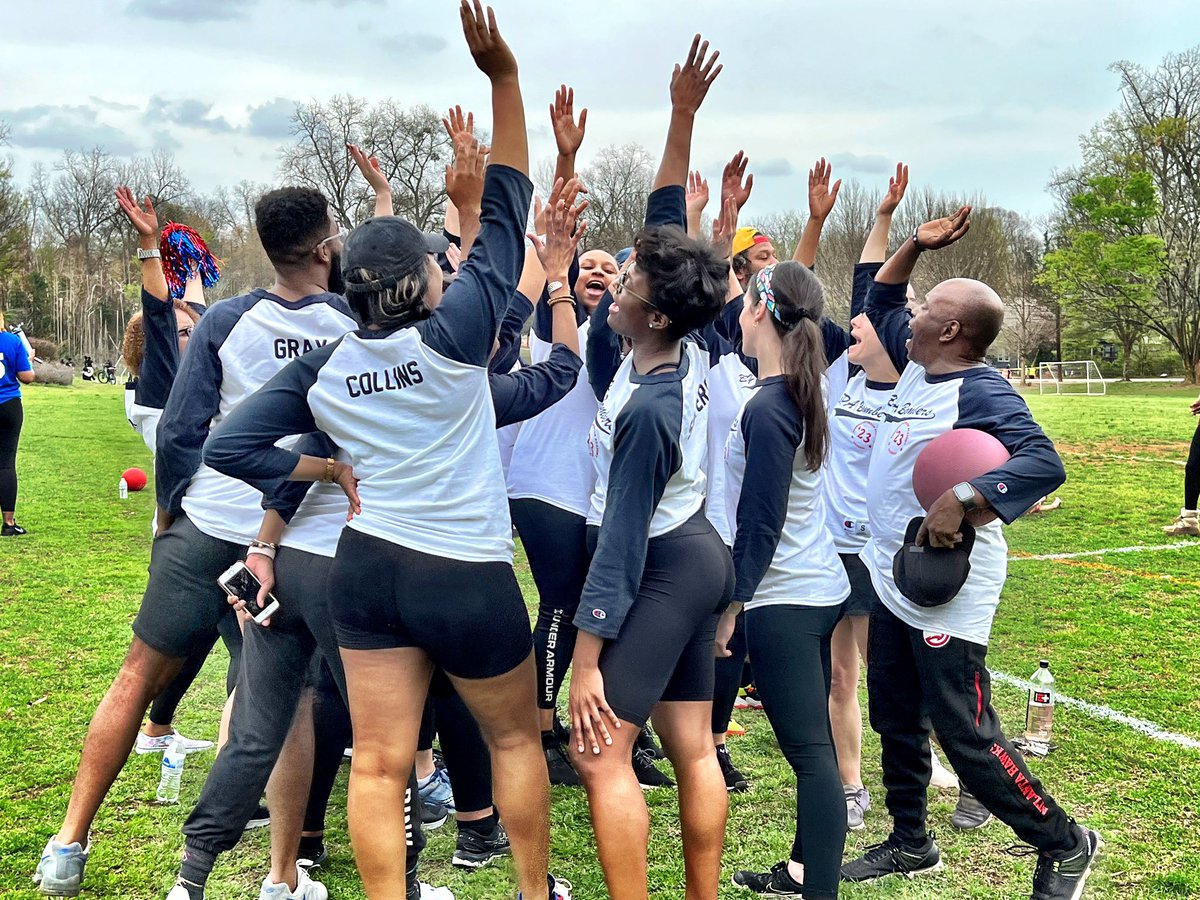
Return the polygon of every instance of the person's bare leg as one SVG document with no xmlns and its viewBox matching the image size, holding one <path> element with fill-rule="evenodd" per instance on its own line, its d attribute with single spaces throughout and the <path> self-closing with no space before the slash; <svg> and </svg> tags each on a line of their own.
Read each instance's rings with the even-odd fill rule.
<svg viewBox="0 0 1200 900">
<path fill-rule="evenodd" d="M 405 796 L 413 766 L 422 714 L 433 666 L 424 651 L 414 647 L 378 650 L 339 650 L 345 670 L 354 741 L 348 797 L 348 822 L 352 846 L 365 893 L 372 898 L 404 898 L 406 889 L 406 825 L 403 812 Z"/>
<path fill-rule="evenodd" d="M 312 708 L 313 692 L 307 688 L 301 695 L 292 725 L 267 785 L 268 806 L 271 811 L 271 879 L 275 884 L 286 883 L 291 891 L 296 887 L 299 843 L 306 810 L 313 768 L 314 740 Z"/>
<path fill-rule="evenodd" d="M 79 766 L 64 821 L 55 839 L 65 844 L 76 842 L 86 845 L 90 827 L 99 808 L 133 748 L 140 725 L 152 701 L 165 687 L 184 664 L 184 658 L 173 658 L 155 651 L 135 636 L 120 670 L 93 715 L 83 747 Z"/>
<path fill-rule="evenodd" d="M 831 638 L 831 681 L 829 701 L 829 715 L 842 784 L 861 788 L 863 784 L 861 772 L 862 714 L 858 691 L 860 672 L 859 652 L 855 625 L 861 619 L 865 625 L 866 617 L 855 616 L 842 618 L 836 625 Z"/>
<path fill-rule="evenodd" d="M 527 898 L 540 898 L 546 894 L 549 844 L 549 786 L 547 768 L 542 748 L 536 703 L 536 676 L 532 652 L 522 663 L 503 675 L 482 679 L 467 679 L 450 676 L 451 681 L 477 722 L 490 752 L 496 806 L 502 811 L 505 829 L 510 839 L 520 892 Z"/>
<path fill-rule="evenodd" d="M 538 722 L 540 731 L 547 732 L 553 729 L 555 709 L 544 709 L 538 708 Z"/>
<path fill-rule="evenodd" d="M 682 841 L 685 867 L 685 900 L 716 900 L 720 878 L 721 857 L 727 816 L 728 796 L 724 780 L 710 740 L 712 701 L 697 702 L 661 702 L 654 707 L 652 717 L 663 748 L 672 765 L 678 785 Z"/>
<path fill-rule="evenodd" d="M 432 749 L 417 751 L 415 759 L 415 772 L 416 776 L 420 781 L 433 775 L 436 769 L 435 761 Z"/>
<path fill-rule="evenodd" d="M 613 742 L 611 746 L 602 744 L 600 754 L 594 754 L 590 746 L 580 753 L 576 741 L 571 742 L 570 757 L 585 787 L 600 861 L 611 900 L 648 900 L 647 857 L 649 830 L 649 818 L 644 796 L 632 767 L 632 753 L 640 728 L 629 721 L 621 720 L 621 728 L 608 730 Z M 704 726 L 705 733 L 711 726 L 710 722 Z M 722 779 L 721 794 L 726 793 Z M 712 761 L 716 765 L 715 752 Z"/>
<path fill-rule="evenodd" d="M 219 753 L 224 746 L 228 738 L 229 723 L 232 712 L 235 689 L 229 692 L 222 713 L 219 725 L 219 731 L 216 751 Z M 237 621 L 240 629 L 244 632 L 245 624 L 245 619 L 244 614 L 238 614 Z"/>
</svg>

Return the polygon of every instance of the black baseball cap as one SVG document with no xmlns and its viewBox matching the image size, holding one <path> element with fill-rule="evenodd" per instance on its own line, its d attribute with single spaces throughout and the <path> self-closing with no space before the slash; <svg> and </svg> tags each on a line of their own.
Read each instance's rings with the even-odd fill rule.
<svg viewBox="0 0 1200 900">
<path fill-rule="evenodd" d="M 970 556 L 976 537 L 974 528 L 964 519 L 961 527 L 962 539 L 954 548 L 936 548 L 929 545 L 917 546 L 915 542 L 924 517 L 914 517 L 908 524 L 903 545 L 893 558 L 893 574 L 896 585 L 905 597 L 919 606 L 929 608 L 941 606 L 951 601 L 961 590 L 971 571 Z"/>
<path fill-rule="evenodd" d="M 351 231 L 344 242 L 341 261 L 346 293 L 377 292 L 391 287 L 423 265 L 426 255 L 444 253 L 449 243 L 444 235 L 422 232 L 409 222 L 397 216 L 378 216 L 368 220 Z M 366 269 L 376 273 L 377 279 L 365 282 L 353 277 L 356 269 Z"/>
</svg>

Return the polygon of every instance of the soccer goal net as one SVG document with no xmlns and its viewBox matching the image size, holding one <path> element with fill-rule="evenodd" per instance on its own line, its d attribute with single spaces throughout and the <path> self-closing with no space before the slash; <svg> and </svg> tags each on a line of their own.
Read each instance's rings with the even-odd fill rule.
<svg viewBox="0 0 1200 900">
<path fill-rule="evenodd" d="M 1095 362 L 1091 360 L 1083 361 L 1039 363 L 1038 374 L 1039 392 L 1043 394 L 1093 396 L 1106 395 L 1106 384 Z"/>
</svg>

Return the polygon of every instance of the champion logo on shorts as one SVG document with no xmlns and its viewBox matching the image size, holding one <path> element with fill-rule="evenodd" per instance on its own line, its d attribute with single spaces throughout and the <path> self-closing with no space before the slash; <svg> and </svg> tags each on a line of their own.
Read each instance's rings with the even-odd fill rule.
<svg viewBox="0 0 1200 900">
<path fill-rule="evenodd" d="M 607 613 L 601 609 L 593 609 L 591 613 L 593 617 L 599 620 L 603 620 L 607 618 Z"/>
<path fill-rule="evenodd" d="M 1001 494 L 1006 494 L 1008 490 L 1006 483 L 1001 482 L 997 484 L 997 491 Z"/>
<path fill-rule="evenodd" d="M 940 633 L 933 633 L 926 630 L 923 634 L 924 641 L 930 648 L 939 649 L 947 645 L 951 638 L 950 634 Z"/>
</svg>

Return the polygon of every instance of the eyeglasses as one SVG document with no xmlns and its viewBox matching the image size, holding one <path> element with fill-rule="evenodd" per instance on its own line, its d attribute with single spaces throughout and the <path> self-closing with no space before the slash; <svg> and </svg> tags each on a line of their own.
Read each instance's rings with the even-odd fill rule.
<svg viewBox="0 0 1200 900">
<path fill-rule="evenodd" d="M 657 312 L 663 312 L 654 303 L 634 291 L 628 286 L 631 279 L 632 267 L 631 267 L 620 275 L 612 291 L 614 298 L 619 298 L 622 294 L 627 293 L 637 299 L 651 309 Z"/>
<path fill-rule="evenodd" d="M 178 337 L 183 338 L 187 338 L 191 336 L 194 330 L 194 326 L 188 326 L 183 328 L 178 329 L 177 333 Z"/>
<path fill-rule="evenodd" d="M 334 240 L 344 241 L 349 233 L 349 229 L 342 228 L 337 232 L 327 237 L 321 241 L 313 248 L 314 252 L 322 246 Z"/>
</svg>

